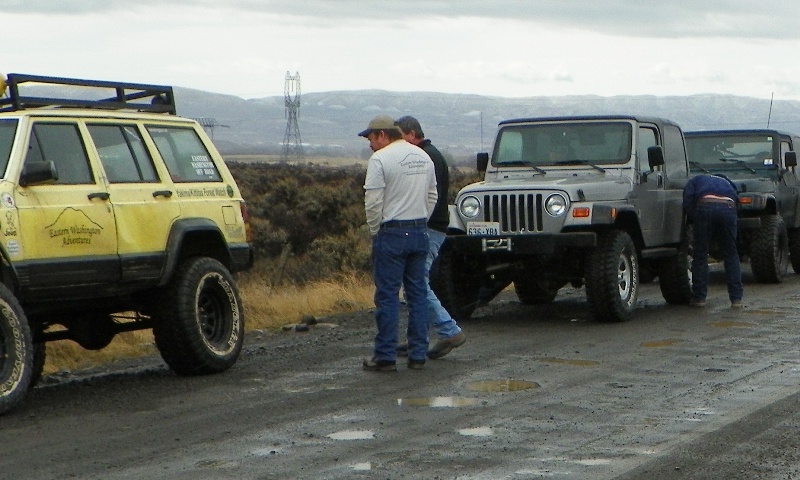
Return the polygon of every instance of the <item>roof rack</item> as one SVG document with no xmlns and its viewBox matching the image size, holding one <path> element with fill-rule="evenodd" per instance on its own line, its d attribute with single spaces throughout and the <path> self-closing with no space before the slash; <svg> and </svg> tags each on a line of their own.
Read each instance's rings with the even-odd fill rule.
<svg viewBox="0 0 800 480">
<path fill-rule="evenodd" d="M 176 110 L 172 87 L 166 86 L 106 81 L 87 80 L 11 73 L 7 75 L 8 98 L 0 98 L 0 112 L 13 111 L 39 107 L 68 107 L 110 109 L 116 110 L 123 109 L 160 113 L 176 114 Z M 95 88 L 97 93 L 103 91 L 99 89 L 112 89 L 116 92 L 114 96 L 93 100 L 32 96 L 21 95 L 19 86 L 26 83 L 31 84 L 41 84 L 61 86 L 74 86 Z M 150 102 L 140 102 L 149 98 Z"/>
</svg>

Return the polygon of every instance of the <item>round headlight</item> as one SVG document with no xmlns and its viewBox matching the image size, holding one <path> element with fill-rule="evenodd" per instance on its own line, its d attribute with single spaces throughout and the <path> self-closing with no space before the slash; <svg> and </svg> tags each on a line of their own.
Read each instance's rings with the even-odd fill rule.
<svg viewBox="0 0 800 480">
<path fill-rule="evenodd" d="M 459 208 L 461 214 L 465 217 L 470 218 L 474 218 L 479 214 L 480 210 L 480 202 L 477 197 L 471 196 L 467 196 L 461 200 Z"/>
<path fill-rule="evenodd" d="M 560 216 L 565 214 L 567 207 L 567 201 L 562 195 L 558 194 L 553 194 L 548 197 L 545 202 L 545 208 L 548 214 L 555 217 Z"/>
</svg>

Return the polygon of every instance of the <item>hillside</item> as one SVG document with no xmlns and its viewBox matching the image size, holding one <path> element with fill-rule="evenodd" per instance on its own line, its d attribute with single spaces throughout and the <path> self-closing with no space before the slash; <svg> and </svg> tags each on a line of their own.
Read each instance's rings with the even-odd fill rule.
<svg viewBox="0 0 800 480">
<path fill-rule="evenodd" d="M 674 120 L 686 130 L 699 129 L 768 127 L 784 130 L 800 132 L 800 101 L 775 100 L 770 113 L 770 99 L 710 94 L 687 96 L 578 96 L 513 98 L 422 92 L 413 93 L 366 90 L 302 94 L 298 122 L 302 141 L 308 153 L 338 155 L 342 154 L 364 156 L 369 154 L 366 142 L 357 136 L 373 115 L 383 113 L 398 117 L 409 114 L 419 118 L 427 135 L 441 149 L 457 158 L 474 156 L 474 152 L 491 149 L 498 122 L 504 119 L 535 116 L 602 114 L 639 114 L 665 117 Z M 219 125 L 212 130 L 215 142 L 224 153 L 256 152 L 263 153 L 281 153 L 287 122 L 283 96 L 247 100 L 237 97 L 177 87 L 175 91 L 178 114 L 191 117 L 213 117 Z"/>
</svg>

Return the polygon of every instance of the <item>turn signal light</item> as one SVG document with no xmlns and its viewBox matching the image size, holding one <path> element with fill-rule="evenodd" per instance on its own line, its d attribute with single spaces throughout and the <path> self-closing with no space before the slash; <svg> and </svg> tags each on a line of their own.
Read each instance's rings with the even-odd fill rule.
<svg viewBox="0 0 800 480">
<path fill-rule="evenodd" d="M 590 213 L 590 208 L 588 207 L 575 207 L 572 212 L 572 216 L 575 218 L 585 218 L 589 217 Z"/>
</svg>

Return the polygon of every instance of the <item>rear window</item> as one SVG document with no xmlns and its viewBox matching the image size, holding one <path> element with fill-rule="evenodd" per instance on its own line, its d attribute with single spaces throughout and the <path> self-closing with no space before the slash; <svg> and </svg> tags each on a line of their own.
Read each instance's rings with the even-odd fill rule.
<svg viewBox="0 0 800 480">
<path fill-rule="evenodd" d="M 0 120 L 0 174 L 4 174 L 9 163 L 10 155 L 18 122 L 14 119 L 7 119 L 3 120 Z"/>
<path fill-rule="evenodd" d="M 148 126 L 147 129 L 167 167 L 173 182 L 217 182 L 222 181 L 218 170 L 205 146 L 193 128 L 154 126 Z"/>
</svg>

